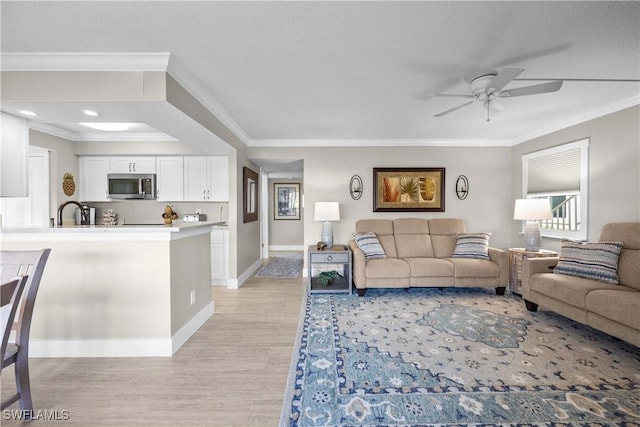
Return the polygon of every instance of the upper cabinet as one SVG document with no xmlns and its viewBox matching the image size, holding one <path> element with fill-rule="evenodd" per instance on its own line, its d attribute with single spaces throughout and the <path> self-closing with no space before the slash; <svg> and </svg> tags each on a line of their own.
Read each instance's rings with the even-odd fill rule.
<svg viewBox="0 0 640 427">
<path fill-rule="evenodd" d="M 119 156 L 110 158 L 110 173 L 156 173 L 156 157 L 137 157 Z"/>
<path fill-rule="evenodd" d="M 229 198 L 228 157 L 224 156 L 192 156 L 188 157 L 184 157 L 184 201 L 228 201 Z"/>
<path fill-rule="evenodd" d="M 80 177 L 80 200 L 88 202 L 103 201 L 109 201 L 108 194 L 108 188 L 107 175 L 110 170 L 110 157 L 81 156 L 79 165 Z"/>
<path fill-rule="evenodd" d="M 157 190 L 157 197 L 159 201 L 180 201 L 184 200 L 184 184 L 183 161 L 183 157 L 179 156 L 162 156 L 157 158 L 156 162 L 157 170 L 157 178 L 156 182 Z"/>
<path fill-rule="evenodd" d="M 156 173 L 156 184 L 159 201 L 174 202 L 187 201 L 224 202 L 229 201 L 229 168 L 227 156 L 168 156 L 146 157 L 118 156 L 80 156 L 80 197 L 82 201 L 92 202 L 103 201 L 109 201 L 107 174 L 112 173 Z"/>
</svg>

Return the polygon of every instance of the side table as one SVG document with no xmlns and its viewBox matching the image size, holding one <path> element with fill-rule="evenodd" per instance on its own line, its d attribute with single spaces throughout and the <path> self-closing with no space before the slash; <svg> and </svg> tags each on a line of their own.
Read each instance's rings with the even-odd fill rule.
<svg viewBox="0 0 640 427">
<path fill-rule="evenodd" d="M 310 294 L 315 293 L 347 293 L 351 294 L 352 286 L 352 270 L 351 251 L 349 247 L 345 245 L 334 245 L 333 247 L 322 250 L 318 250 L 315 245 L 308 246 L 308 291 Z M 318 280 L 317 274 L 313 276 L 315 267 L 320 270 L 322 266 L 329 267 L 332 264 L 340 266 L 337 271 L 342 277 L 335 278 L 329 285 L 322 285 Z"/>
<path fill-rule="evenodd" d="M 553 257 L 558 256 L 557 252 L 548 250 L 532 251 L 528 251 L 524 248 L 510 248 L 508 251 L 509 255 L 510 269 L 509 285 L 508 286 L 509 290 L 514 294 L 521 296 L 521 285 L 522 263 L 524 258 L 530 258 Z"/>
</svg>

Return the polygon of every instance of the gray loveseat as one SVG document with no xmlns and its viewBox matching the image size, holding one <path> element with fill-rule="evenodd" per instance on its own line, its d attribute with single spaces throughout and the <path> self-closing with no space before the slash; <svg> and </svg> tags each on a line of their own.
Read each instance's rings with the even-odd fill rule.
<svg viewBox="0 0 640 427">
<path fill-rule="evenodd" d="M 489 260 L 452 257 L 456 244 L 458 233 L 466 233 L 464 221 L 457 219 L 434 219 L 405 218 L 396 220 L 374 219 L 359 220 L 356 224 L 356 233 L 375 233 L 387 257 L 380 259 L 366 259 L 365 255 L 353 239 L 349 243 L 353 253 L 353 280 L 360 296 L 364 295 L 367 288 L 452 287 L 488 287 L 495 288 L 498 295 L 504 294 L 509 276 L 508 254 L 504 250 L 493 248 L 488 249 Z"/>
<path fill-rule="evenodd" d="M 524 259 L 522 271 L 522 296 L 529 311 L 535 311 L 540 306 L 624 340 L 640 347 L 640 223 L 609 223 L 602 228 L 599 242 L 620 242 L 624 244 L 620 252 L 617 270 L 619 284 L 613 284 L 581 277 L 555 273 L 551 270 L 558 262 L 558 257 Z"/>
</svg>

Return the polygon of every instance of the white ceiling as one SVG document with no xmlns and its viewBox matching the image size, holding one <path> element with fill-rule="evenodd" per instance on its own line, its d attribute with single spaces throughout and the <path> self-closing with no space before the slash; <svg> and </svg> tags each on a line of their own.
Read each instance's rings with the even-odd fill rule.
<svg viewBox="0 0 640 427">
<path fill-rule="evenodd" d="M 640 2 L 503 2 L 414 1 L 338 2 L 303 2 L 131 1 L 123 2 L 1 1 L 1 48 L 3 53 L 169 53 L 226 112 L 225 118 L 249 145 L 294 144 L 419 144 L 423 143 L 508 145 L 640 102 Z M 566 81 L 559 92 L 503 100 L 507 110 L 486 123 L 484 109 L 478 103 L 437 119 L 433 115 L 462 103 L 459 99 L 425 97 L 432 92 L 469 93 L 464 79 L 483 69 L 499 70 L 507 65 L 526 69 L 518 79 L 631 79 L 637 82 L 600 82 Z M 56 124 L 74 133 L 71 119 L 58 118 Z M 539 83 L 525 80 L 511 82 L 507 88 Z"/>
</svg>

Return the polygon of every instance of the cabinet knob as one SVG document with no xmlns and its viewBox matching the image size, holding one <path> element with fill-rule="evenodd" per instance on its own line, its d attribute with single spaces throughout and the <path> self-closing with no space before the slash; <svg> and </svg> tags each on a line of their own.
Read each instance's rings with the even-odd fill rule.
<svg viewBox="0 0 640 427">
<path fill-rule="evenodd" d="M 328 255 L 327 257 L 327 261 L 328 259 L 329 261 L 333 260 L 333 259 L 332 255 Z"/>
</svg>

